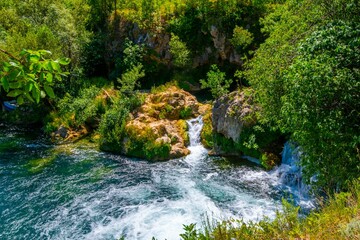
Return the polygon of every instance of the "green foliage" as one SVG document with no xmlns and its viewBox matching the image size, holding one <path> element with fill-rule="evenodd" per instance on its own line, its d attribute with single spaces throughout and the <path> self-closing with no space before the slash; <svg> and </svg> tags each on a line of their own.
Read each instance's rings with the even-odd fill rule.
<svg viewBox="0 0 360 240">
<path fill-rule="evenodd" d="M 86 0 L 66 0 L 62 1 L 48 0 L 40 0 L 28 1 L 14 0 L 5 2 L 9 3 L 0 7 L 0 36 L 3 36 L 0 42 L 0 48 L 6 49 L 10 52 L 19 52 L 23 49 L 47 49 L 52 52 L 54 58 L 58 58 L 64 56 L 71 59 L 71 63 L 68 67 L 72 70 L 78 69 L 80 62 L 82 46 L 88 41 L 91 33 L 85 29 L 89 14 L 89 6 Z"/>
<path fill-rule="evenodd" d="M 186 107 L 180 110 L 180 118 L 183 119 L 187 119 L 193 115 L 192 113 L 192 109 L 190 107 Z"/>
<path fill-rule="evenodd" d="M 203 119 L 203 127 L 201 133 L 201 141 L 203 145 L 207 148 L 213 148 L 214 144 L 213 135 L 212 118 L 212 114 L 210 109 L 209 111 L 204 114 Z"/>
<path fill-rule="evenodd" d="M 185 43 L 181 41 L 179 37 L 173 34 L 171 34 L 171 39 L 169 43 L 170 49 L 170 51 L 171 55 L 172 53 L 174 66 L 182 68 L 186 67 L 190 62 L 190 52 L 187 47 Z"/>
<path fill-rule="evenodd" d="M 125 42 L 125 48 L 123 52 L 124 56 L 122 63 L 122 66 L 124 70 L 128 70 L 133 68 L 134 67 L 139 65 L 139 63 L 142 63 L 145 52 L 144 50 L 144 46 L 140 45 L 134 43 L 128 39 L 126 39 Z"/>
<path fill-rule="evenodd" d="M 185 232 L 186 233 L 180 234 L 180 237 L 184 240 L 194 240 L 199 238 L 197 238 L 198 236 L 196 228 L 196 224 L 193 223 L 188 225 L 183 225 L 183 228 Z"/>
<path fill-rule="evenodd" d="M 262 31 L 269 36 L 256 52 L 254 57 L 247 65 L 247 70 L 244 75 L 255 90 L 257 95 L 256 99 L 262 108 L 262 117 L 259 121 L 265 121 L 272 122 L 274 126 L 277 126 L 279 120 L 281 105 L 281 97 L 284 91 L 284 84 L 281 78 L 284 70 L 290 65 L 297 54 L 296 49 L 297 44 L 311 31 L 320 19 L 319 12 L 319 6 L 314 5 L 311 0 L 290 0 L 283 4 L 275 5 L 274 11 L 268 15 L 261 21 L 263 25 Z"/>
<path fill-rule="evenodd" d="M 285 93 L 282 98 L 282 105 L 281 112 L 284 122 L 284 127 L 286 131 L 292 132 L 293 139 L 300 145 L 305 153 L 303 158 L 302 164 L 305 168 L 308 181 L 313 174 L 317 174 L 317 184 L 324 187 L 343 187 L 347 181 L 358 177 L 360 169 L 359 162 L 360 158 L 358 154 L 360 143 L 359 133 L 360 129 L 358 122 L 360 118 L 360 97 L 359 93 L 360 83 L 360 35 L 359 24 L 339 22 L 333 22 L 311 34 L 299 47 L 299 55 L 291 66 L 285 73 L 283 78 Z"/>
<path fill-rule="evenodd" d="M 141 105 L 143 101 L 143 99 L 139 94 L 135 94 L 128 97 L 121 95 L 113 100 L 111 107 L 105 113 L 102 117 L 99 126 L 98 131 L 101 136 L 100 141 L 100 149 L 111 152 L 120 153 L 124 153 L 123 140 L 125 136 L 125 129 L 126 123 L 129 118 L 129 113 L 137 107 Z"/>
<path fill-rule="evenodd" d="M 156 141 L 156 136 L 153 132 L 151 128 L 147 128 L 140 130 L 129 125 L 126 130 L 126 140 L 123 147 L 124 151 L 127 155 L 136 157 L 143 158 L 150 160 L 159 160 L 168 159 L 171 148 L 170 143 L 166 143 L 162 141 Z"/>
<path fill-rule="evenodd" d="M 205 80 L 200 80 L 201 86 L 201 88 L 210 88 L 213 97 L 216 98 L 220 97 L 228 93 L 228 89 L 232 83 L 232 79 L 226 79 L 226 75 L 225 73 L 220 71 L 218 67 L 215 64 L 211 66 L 210 70 L 207 74 L 207 79 Z"/>
<path fill-rule="evenodd" d="M 254 39 L 253 36 L 248 30 L 238 26 L 236 26 L 233 31 L 233 38 L 230 40 L 233 45 L 237 48 L 245 49 L 246 48 L 251 44 Z"/>
<path fill-rule="evenodd" d="M 122 93 L 129 92 L 133 92 L 135 89 L 135 87 L 139 86 L 138 80 L 146 75 L 143 69 L 143 65 L 141 64 L 137 64 L 139 65 L 133 66 L 130 70 L 126 72 L 121 75 L 121 79 L 118 79 L 118 81 L 121 85 L 120 90 Z"/>
<path fill-rule="evenodd" d="M 124 132 L 125 126 L 129 116 L 129 110 L 126 105 L 126 101 L 123 99 L 118 99 L 113 105 L 111 109 L 106 112 L 102 117 L 99 127 L 99 132 L 101 136 L 100 143 L 100 149 L 105 151 L 116 152 L 120 153 L 121 151 L 122 141 L 124 136 Z"/>
<path fill-rule="evenodd" d="M 8 97 L 12 97 L 17 99 L 17 103 L 21 105 L 26 101 L 39 103 L 41 98 L 45 98 L 47 96 L 51 98 L 55 98 L 55 94 L 53 90 L 56 81 L 61 81 L 62 77 L 67 76 L 68 73 L 62 71 L 61 66 L 68 65 L 69 63 L 69 59 L 65 58 L 54 60 L 50 59 L 51 52 L 43 50 L 36 51 L 26 50 L 22 50 L 18 59 L 7 53 L 10 57 L 9 62 L 4 62 L 0 73 L 2 89 L 6 92 Z"/>
<path fill-rule="evenodd" d="M 60 115 L 69 115 L 74 116 L 72 124 L 69 125 L 73 127 L 78 127 L 88 121 L 94 120 L 94 118 L 99 118 L 105 111 L 105 103 L 101 97 L 98 97 L 103 90 L 95 86 L 83 89 L 79 92 L 79 96 L 75 98 L 69 95 L 67 95 L 59 101 L 58 106 Z"/>
<path fill-rule="evenodd" d="M 273 153 L 272 158 L 277 165 L 279 162 L 279 157 L 277 156 L 281 151 L 280 147 L 283 143 L 281 137 L 281 133 L 268 127 L 269 126 L 258 123 L 253 125 L 248 126 L 244 126 L 242 130 L 238 141 L 236 142 L 231 139 L 225 138 L 222 134 L 216 133 L 214 135 L 214 145 L 226 154 L 234 155 L 244 154 L 242 155 L 250 156 L 256 158 L 261 159 L 264 154 L 268 154 Z M 265 164 L 264 160 L 264 167 L 268 167 L 271 165 Z"/>
<path fill-rule="evenodd" d="M 280 165 L 281 161 L 280 157 L 273 153 L 270 153 L 266 152 L 261 155 L 260 160 L 261 165 L 267 170 L 270 170 L 279 165 Z"/>
</svg>

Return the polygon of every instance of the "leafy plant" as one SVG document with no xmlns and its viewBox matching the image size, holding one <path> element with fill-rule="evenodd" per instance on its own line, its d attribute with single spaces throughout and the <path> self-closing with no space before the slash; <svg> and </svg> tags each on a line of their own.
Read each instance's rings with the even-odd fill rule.
<svg viewBox="0 0 360 240">
<path fill-rule="evenodd" d="M 120 90 L 122 93 L 129 93 L 133 92 L 138 85 L 139 85 L 138 80 L 146 75 L 143 69 L 143 65 L 140 63 L 137 65 L 132 67 L 132 68 L 121 75 L 121 79 L 118 79 L 118 81 L 121 85 Z"/>
<path fill-rule="evenodd" d="M 246 29 L 245 29 L 242 27 L 236 26 L 233 31 L 233 36 L 231 40 L 230 38 L 230 42 L 237 48 L 245 49 L 246 48 L 251 44 L 254 39 L 253 35 Z"/>
<path fill-rule="evenodd" d="M 171 35 L 171 39 L 169 43 L 170 47 L 170 53 L 172 53 L 174 66 L 182 68 L 186 67 L 190 62 L 190 52 L 187 47 L 185 43 L 181 41 L 179 37 L 172 33 Z"/>
<path fill-rule="evenodd" d="M 209 87 L 213 97 L 216 98 L 220 97 L 228 93 L 228 89 L 232 83 L 232 79 L 226 79 L 226 75 L 225 73 L 220 71 L 218 67 L 215 64 L 211 66 L 210 70 L 207 74 L 207 79 L 205 80 L 200 80 L 201 86 L 204 89 Z"/>
<path fill-rule="evenodd" d="M 56 81 L 61 81 L 62 77 L 66 77 L 68 73 L 62 71 L 61 66 L 68 65 L 70 61 L 66 58 L 63 58 L 55 60 L 50 59 L 51 52 L 44 50 L 35 51 L 29 50 L 22 50 L 20 53 L 19 58 L 15 57 L 3 50 L 0 50 L 9 56 L 10 60 L 3 63 L 2 68 L 0 73 L 2 89 L 6 92 L 8 97 L 16 98 L 18 104 L 22 105 L 25 101 L 39 103 L 41 98 L 45 98 L 47 96 L 51 98 L 55 98 L 55 94 L 53 90 Z"/>
<path fill-rule="evenodd" d="M 305 168 L 306 177 L 309 181 L 312 175 L 317 174 L 317 185 L 332 189 L 346 186 L 346 182 L 359 176 L 359 154 L 360 138 L 356 133 L 360 132 L 359 122 L 360 97 L 359 93 L 360 81 L 360 35 L 359 24 L 340 21 L 335 21 L 319 29 L 309 36 L 299 47 L 299 55 L 289 69 L 285 73 L 283 78 L 285 90 L 282 100 L 281 114 L 283 118 L 285 130 L 293 133 L 292 137 L 301 146 L 304 153 L 302 164 Z"/>
</svg>

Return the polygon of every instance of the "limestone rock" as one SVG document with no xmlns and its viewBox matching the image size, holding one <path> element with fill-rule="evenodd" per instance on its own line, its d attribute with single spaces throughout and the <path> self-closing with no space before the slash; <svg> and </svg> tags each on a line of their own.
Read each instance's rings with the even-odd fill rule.
<svg viewBox="0 0 360 240">
<path fill-rule="evenodd" d="M 212 118 L 213 128 L 215 132 L 220 133 L 226 137 L 231 139 L 236 142 L 239 140 L 240 134 L 242 130 L 244 125 L 247 126 L 252 124 L 256 122 L 255 116 L 255 112 L 259 109 L 253 102 L 253 98 L 244 92 L 239 92 L 235 91 L 220 98 L 215 102 L 212 112 Z"/>
</svg>

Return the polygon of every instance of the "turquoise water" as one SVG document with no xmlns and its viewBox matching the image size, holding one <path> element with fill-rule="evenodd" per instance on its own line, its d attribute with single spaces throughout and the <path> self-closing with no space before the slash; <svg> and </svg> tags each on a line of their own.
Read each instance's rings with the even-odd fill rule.
<svg viewBox="0 0 360 240">
<path fill-rule="evenodd" d="M 189 147 L 192 152 L 188 157 L 164 162 L 153 162 L 102 153 L 96 150 L 94 145 L 82 143 L 71 145 L 52 146 L 30 132 L 17 129 L 10 130 L 2 125 L 0 132 L 0 239 L 117 239 L 123 235 L 128 239 L 151 239 L 152 235 L 160 239 L 179 239 L 179 235 L 182 231 L 182 224 L 189 224 L 195 222 L 200 226 L 205 217 L 217 219 L 232 217 L 242 217 L 246 220 L 260 220 L 264 215 L 272 217 L 279 207 L 281 198 L 289 193 L 278 180 L 278 177 L 264 171 L 256 165 L 244 160 L 231 161 L 208 156 L 206 149 L 199 145 Z"/>
</svg>

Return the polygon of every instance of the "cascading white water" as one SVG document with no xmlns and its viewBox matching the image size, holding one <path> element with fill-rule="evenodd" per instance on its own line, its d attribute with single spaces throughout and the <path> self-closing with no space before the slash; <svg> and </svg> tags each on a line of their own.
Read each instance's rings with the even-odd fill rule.
<svg viewBox="0 0 360 240">
<path fill-rule="evenodd" d="M 194 119 L 192 119 L 187 121 L 189 129 L 188 131 L 190 143 L 190 146 L 197 146 L 201 144 L 200 140 L 200 136 L 203 125 L 202 115 L 201 117 L 201 115 Z"/>
<path fill-rule="evenodd" d="M 203 124 L 202 116 L 201 115 L 194 119 L 192 119 L 187 121 L 188 127 L 188 132 L 190 145 L 188 147 L 191 153 L 187 156 L 186 157 L 184 161 L 188 163 L 189 164 L 193 165 L 200 161 L 200 160 L 205 158 L 207 154 L 207 150 L 205 149 L 201 143 L 200 135 L 202 130 Z"/>
<path fill-rule="evenodd" d="M 309 209 L 314 208 L 313 198 L 309 195 L 310 187 L 303 182 L 302 174 L 302 170 L 299 165 L 300 161 L 301 153 L 300 149 L 289 142 L 286 142 L 282 154 L 282 162 L 280 166 L 269 173 L 277 179 L 278 184 L 287 189 L 289 193 L 291 193 L 297 203 L 305 210 Z"/>
</svg>

